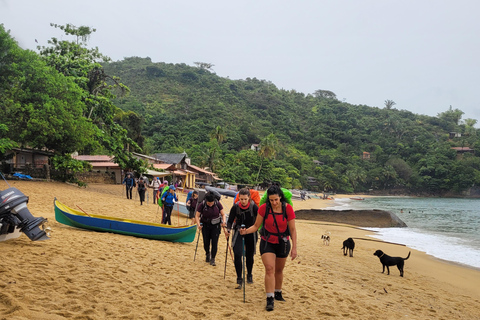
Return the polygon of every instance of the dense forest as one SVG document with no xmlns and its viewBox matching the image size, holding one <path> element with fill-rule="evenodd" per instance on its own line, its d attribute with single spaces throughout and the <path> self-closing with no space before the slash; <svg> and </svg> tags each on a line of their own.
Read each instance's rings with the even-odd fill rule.
<svg viewBox="0 0 480 320">
<path fill-rule="evenodd" d="M 272 82 L 257 79 L 233 80 L 216 76 L 210 63 L 194 62 L 192 67 L 186 64 L 153 63 L 150 58 L 131 57 L 113 63 L 96 49 L 87 49 L 88 36 L 95 31 L 87 27 L 61 26 L 53 25 L 72 37 L 72 41 L 51 40 L 49 47 L 38 48 L 38 52 L 21 49 L 7 31 L 0 26 L 0 155 L 13 146 L 22 145 L 53 150 L 58 154 L 57 166 L 70 170 L 81 170 L 68 159 L 71 152 L 94 154 L 105 153 L 115 155 L 121 165 L 136 169 L 141 166 L 131 154 L 132 150 L 148 154 L 158 152 L 187 152 L 194 165 L 208 167 L 229 183 L 254 184 L 276 180 L 286 187 L 324 191 L 353 192 L 402 190 L 402 192 L 441 194 L 448 192 L 460 193 L 480 183 L 480 158 L 471 152 L 459 153 L 451 147 L 468 147 L 474 150 L 480 141 L 475 119 L 462 119 L 463 111 L 447 106 L 436 118 L 396 109 L 394 101 L 386 100 L 384 108 L 354 105 L 338 100 L 334 92 L 322 89 L 310 94 L 277 88 Z M 253 143 L 259 146 L 257 150 L 250 149 Z"/>
<path fill-rule="evenodd" d="M 474 119 L 462 119 L 463 111 L 448 107 L 436 117 L 415 114 L 408 111 L 394 109 L 394 101 L 386 100 L 384 108 L 354 105 L 339 101 L 332 91 L 318 90 L 311 94 L 279 89 L 271 82 L 256 79 L 234 80 L 217 76 L 211 69 L 212 64 L 196 62 L 193 67 L 185 64 L 154 63 L 148 58 L 131 57 L 118 62 L 104 64 L 106 72 L 120 77 L 131 91 L 129 95 L 114 99 L 116 105 L 125 111 L 131 110 L 141 117 L 141 139 L 136 140 L 146 153 L 186 151 L 195 164 L 210 167 L 228 182 L 249 183 L 276 180 L 289 187 L 348 192 L 364 192 L 370 190 L 402 189 L 417 192 L 441 193 L 448 191 L 460 192 L 480 183 L 480 159 L 472 153 L 459 156 L 452 147 L 469 147 L 473 149 L 480 142 Z M 258 153 L 249 149 L 251 144 L 260 144 Z M 364 152 L 369 152 L 370 159 L 363 159 Z M 458 133 L 456 138 L 450 138 L 451 131 Z"/>
</svg>

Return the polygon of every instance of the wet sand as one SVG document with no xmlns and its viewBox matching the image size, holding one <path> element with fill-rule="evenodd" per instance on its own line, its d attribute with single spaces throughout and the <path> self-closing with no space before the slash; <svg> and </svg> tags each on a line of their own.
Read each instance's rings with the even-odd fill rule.
<svg viewBox="0 0 480 320">
<path fill-rule="evenodd" d="M 425 254 L 400 245 L 389 244 L 369 238 L 370 232 L 345 224 L 297 219 L 298 241 L 298 259 L 287 261 L 283 289 L 286 302 L 276 302 L 274 312 L 266 312 L 263 280 L 264 270 L 260 256 L 256 255 L 253 275 L 255 283 L 246 286 L 246 304 L 243 303 L 243 292 L 234 289 L 236 277 L 231 259 L 227 256 L 227 272 L 224 280 L 224 270 L 226 242 L 224 236 L 220 238 L 216 268 L 205 263 L 201 238 L 195 263 L 193 259 L 196 243 L 174 243 L 75 229 L 55 222 L 53 204 L 54 197 L 71 208 L 79 207 L 87 212 L 148 221 L 159 221 L 158 207 L 151 203 L 140 206 L 138 200 L 126 200 L 122 186 L 90 184 L 86 189 L 61 183 L 10 181 L 11 185 L 30 197 L 28 207 L 34 216 L 42 216 L 48 219 L 53 232 L 50 241 L 32 242 L 24 235 L 17 239 L 0 242 L 2 257 L 0 261 L 0 319 L 218 319 L 222 318 L 241 319 L 323 319 L 327 318 L 362 319 L 475 319 L 480 317 L 480 271 L 435 259 Z M 378 248 L 393 256 L 405 256 L 412 252 L 405 265 L 405 278 L 400 277 L 396 267 L 390 268 L 391 275 L 381 274 L 382 266 L 373 253 Z M 294 209 L 318 209 L 332 206 L 331 200 L 310 199 L 306 201 L 294 201 Z M 349 236 L 357 239 L 353 258 L 343 256 L 341 249 L 342 243 Z M 332 238 L 330 246 L 324 246 L 320 237 L 327 230 Z M 172 222 L 184 224 L 187 219 L 173 215 Z M 228 209 L 233 201 L 229 198 L 221 201 Z M 6 182 L 0 182 L 0 189 L 6 189 Z"/>
</svg>

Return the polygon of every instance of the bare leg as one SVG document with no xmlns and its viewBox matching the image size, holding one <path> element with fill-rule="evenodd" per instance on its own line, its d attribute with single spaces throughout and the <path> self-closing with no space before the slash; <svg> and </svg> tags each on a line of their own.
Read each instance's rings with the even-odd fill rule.
<svg viewBox="0 0 480 320">
<path fill-rule="evenodd" d="M 282 289 L 283 277 L 283 271 L 287 258 L 276 258 L 275 267 L 275 289 L 280 290 Z"/>
<path fill-rule="evenodd" d="M 275 271 L 276 255 L 273 253 L 265 253 L 260 257 L 262 257 L 262 261 L 265 267 L 265 292 L 268 293 L 273 293 L 275 288 Z"/>
</svg>

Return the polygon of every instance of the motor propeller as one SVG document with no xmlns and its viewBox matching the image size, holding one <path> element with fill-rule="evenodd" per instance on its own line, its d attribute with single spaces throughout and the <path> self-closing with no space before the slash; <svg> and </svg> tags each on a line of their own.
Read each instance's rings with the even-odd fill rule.
<svg viewBox="0 0 480 320">
<path fill-rule="evenodd" d="M 16 188 L 12 187 L 0 192 L 0 234 L 11 233 L 16 227 L 33 241 L 40 241 L 49 239 L 50 232 L 49 228 L 44 226 L 48 219 L 41 217 L 34 217 L 27 208 L 28 197 Z"/>
</svg>

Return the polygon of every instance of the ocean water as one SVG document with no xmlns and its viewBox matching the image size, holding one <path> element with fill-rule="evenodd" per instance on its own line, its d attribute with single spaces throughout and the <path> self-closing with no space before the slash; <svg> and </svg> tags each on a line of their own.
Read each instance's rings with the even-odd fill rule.
<svg viewBox="0 0 480 320">
<path fill-rule="evenodd" d="M 408 228 L 367 228 L 376 232 L 375 238 L 386 241 L 404 244 L 411 248 L 424 252 L 437 258 L 462 264 L 471 267 L 480 268 L 480 199 L 434 198 L 392 197 L 371 197 L 364 200 L 340 199 L 335 199 L 335 206 L 328 208 L 335 210 L 360 209 L 378 209 L 393 212 L 403 221 L 407 224 Z"/>
</svg>

